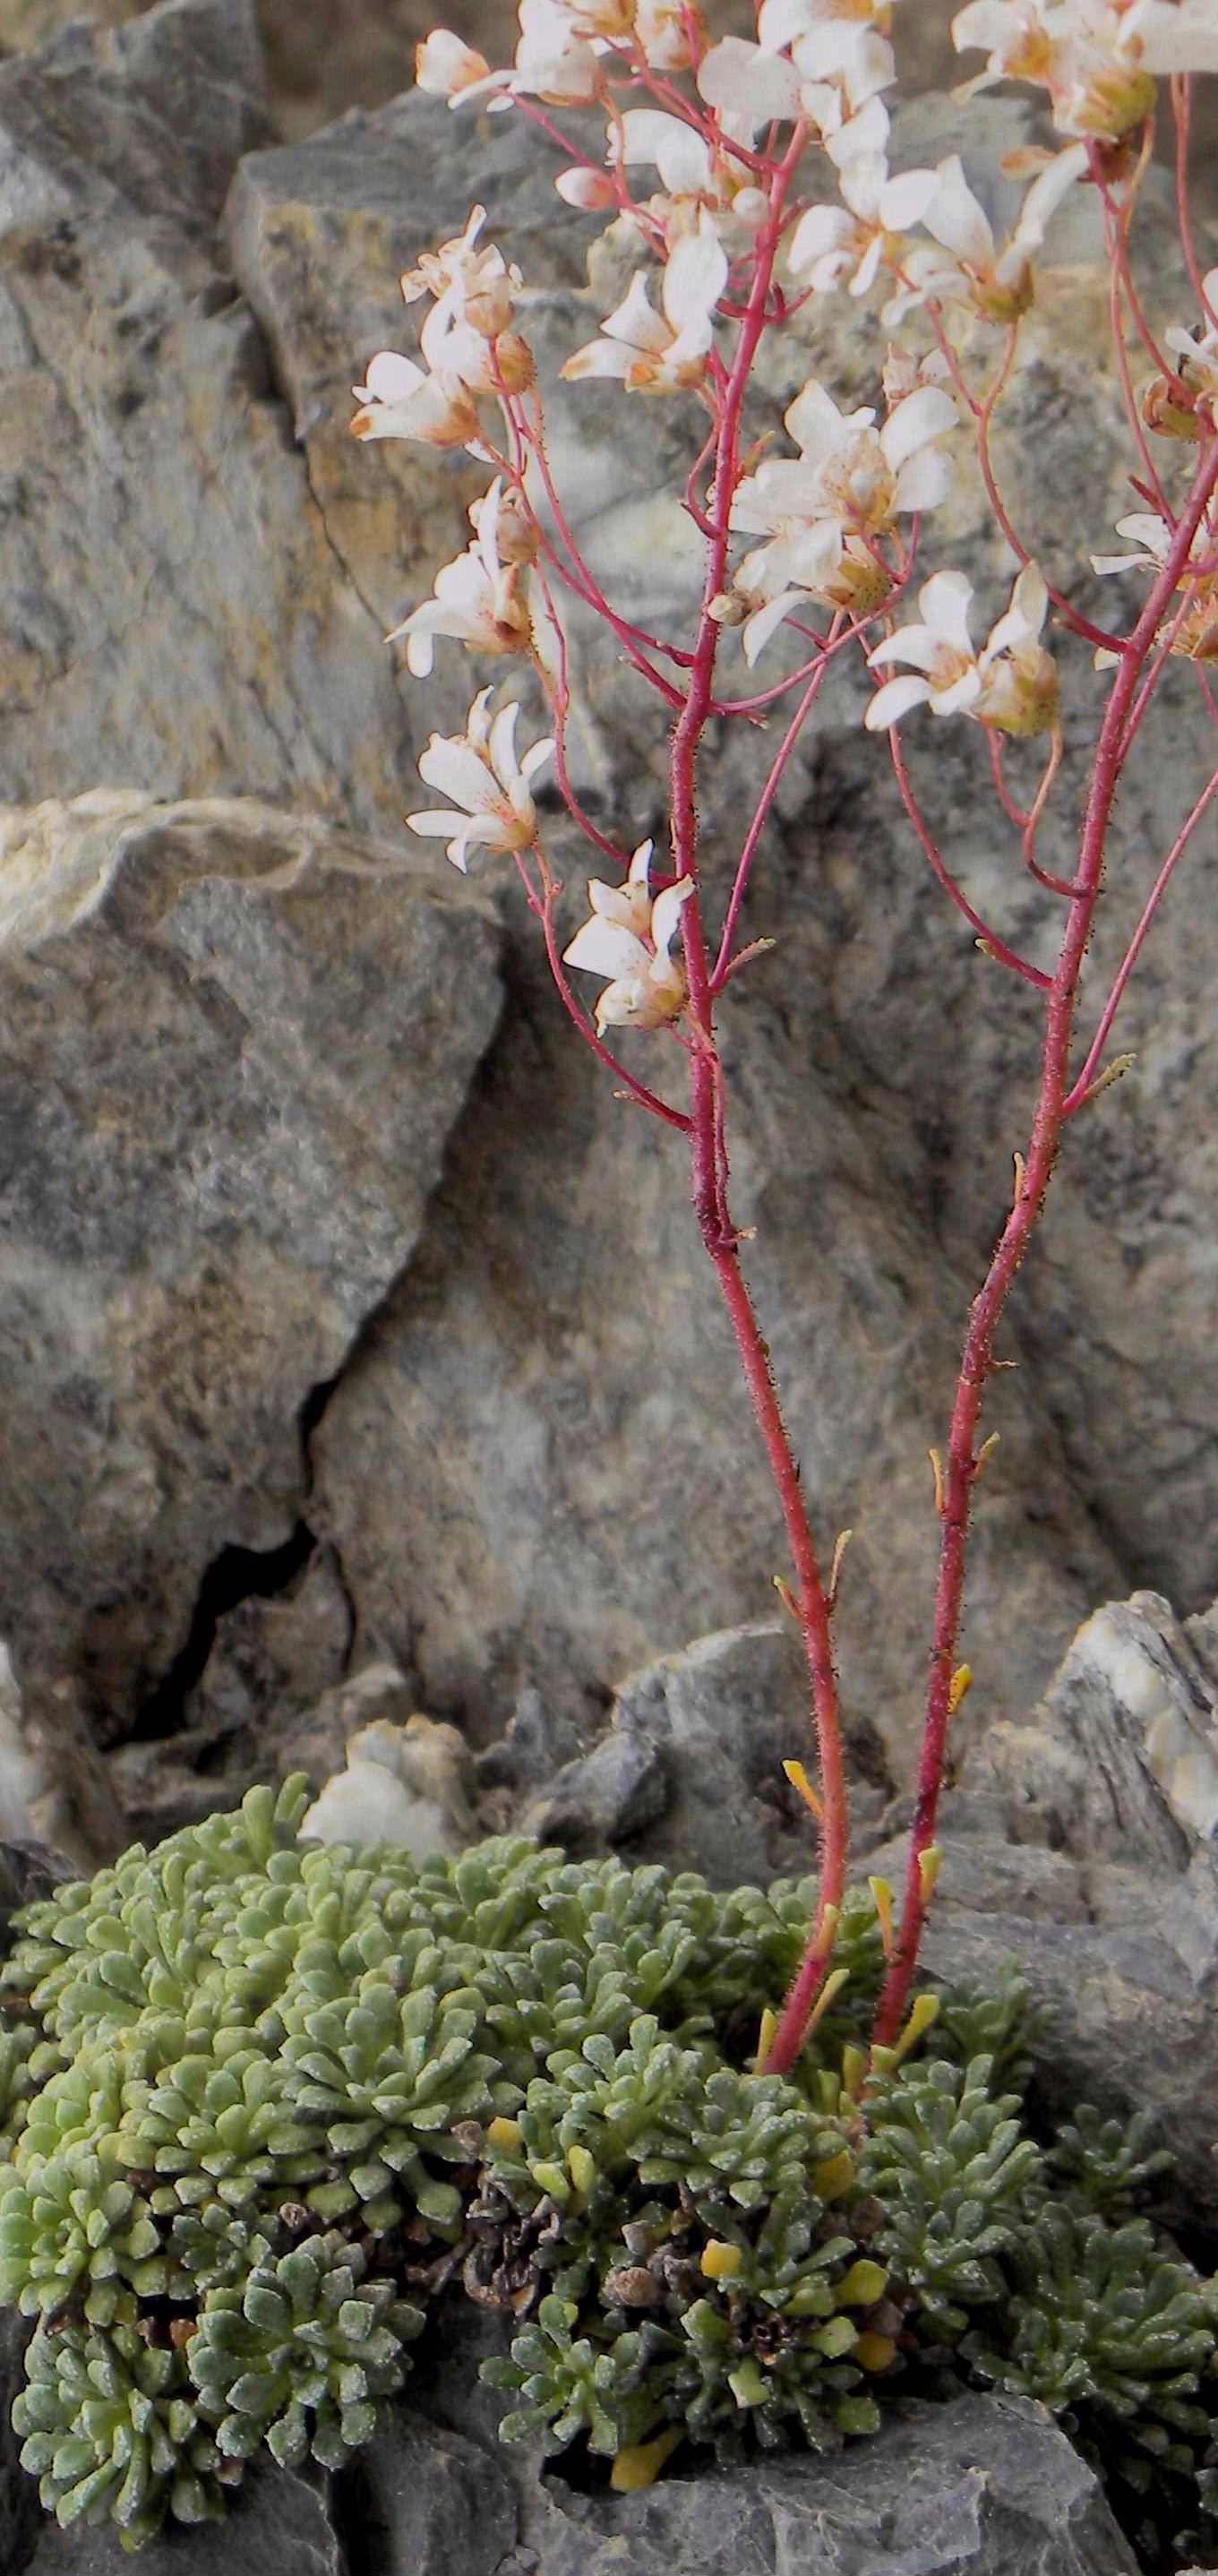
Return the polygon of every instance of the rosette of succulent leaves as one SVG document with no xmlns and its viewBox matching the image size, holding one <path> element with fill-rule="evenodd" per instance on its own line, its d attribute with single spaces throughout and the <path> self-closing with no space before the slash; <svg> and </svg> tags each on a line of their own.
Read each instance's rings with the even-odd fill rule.
<svg viewBox="0 0 1218 2576">
<path fill-rule="evenodd" d="M 810 1903 L 806 1883 L 717 1894 L 700 1879 L 496 1839 L 450 1861 L 301 1841 L 307 1787 L 294 1780 L 24 1908 L 4 1968 L 0 2078 L 0 2297 L 36 2320 L 13 2420 L 45 2504 L 64 2524 L 110 2518 L 133 2549 L 162 2525 L 218 2515 L 255 2452 L 339 2469 L 407 2378 L 432 2305 L 457 2290 L 504 2315 L 504 2350 L 484 2371 L 505 2394 L 501 2437 L 553 2452 L 584 2445 L 621 2490 L 649 2483 L 677 2446 L 731 2463 L 760 2445 L 831 2449 L 878 2431 L 891 2392 L 990 2384 L 1043 2400 L 1101 2467 L 1127 2520 L 1204 2535 L 1218 2424 L 1214 2289 L 1134 2208 L 1163 2161 L 1144 2133 L 1083 2111 L 1054 2139 L 1030 2127 L 1024 2103 L 1038 2036 L 1023 1984 L 919 2006 L 917 2044 L 864 2086 L 866 2037 L 883 1967 L 883 1930 L 868 1889 L 850 1894 L 836 1955 L 847 1973 L 791 2079 L 751 2072 L 761 2009 L 778 2005 L 799 1957 Z"/>
</svg>

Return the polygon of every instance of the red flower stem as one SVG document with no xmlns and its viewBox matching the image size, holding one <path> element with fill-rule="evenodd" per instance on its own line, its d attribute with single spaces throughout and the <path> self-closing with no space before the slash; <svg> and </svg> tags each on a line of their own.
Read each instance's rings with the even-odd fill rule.
<svg viewBox="0 0 1218 2576">
<path fill-rule="evenodd" d="M 1099 898 L 1113 801 L 1129 747 L 1128 718 L 1140 674 L 1218 478 L 1217 438 L 1203 459 L 1166 560 L 1131 637 L 1108 700 L 1095 757 L 1080 847 L 1079 893 L 1066 918 L 1057 968 L 1047 998 L 1041 1079 L 1030 1142 L 1012 1208 L 970 1317 L 952 1417 L 943 1488 L 943 1522 L 928 1693 L 900 1927 L 877 2010 L 872 2045 L 892 2046 L 899 2034 L 907 2010 L 929 1899 L 921 1865 L 935 1838 L 951 1710 L 951 1690 L 962 1608 L 968 1523 L 979 1462 L 974 1449 L 997 1326 L 1049 1186 L 1063 1127 L 1078 981 Z"/>
<path fill-rule="evenodd" d="M 1218 792 L 1218 773 L 1217 769 L 1195 802 L 1159 870 L 1101 1016 L 1094 1039 L 1082 1067 L 1062 1105 L 1063 1122 L 1082 1108 L 1092 1088 L 1115 1017 L 1145 940 L 1172 875 L 1191 838 Z"/>
<path fill-rule="evenodd" d="M 1012 325 L 1003 358 L 994 381 L 980 406 L 976 406 L 978 462 L 988 498 L 1000 529 L 1021 565 L 1026 567 L 1032 557 L 1014 528 L 999 486 L 991 452 L 991 431 L 996 405 L 1005 386 L 1016 343 L 1017 327 Z M 1045 578 L 1049 599 L 1072 632 L 1104 650 L 1121 650 L 1120 639 L 1097 627 Z"/>
<path fill-rule="evenodd" d="M 1191 81 L 1188 76 L 1172 75 L 1170 93 L 1175 126 L 1175 192 L 1179 235 L 1189 276 L 1204 320 L 1211 327 L 1218 325 L 1218 316 L 1205 295 L 1202 273 L 1194 239 L 1188 193 L 1188 162 L 1191 116 Z"/>
<path fill-rule="evenodd" d="M 1049 991 L 1051 978 L 1013 951 L 973 908 L 944 861 L 915 796 L 906 768 L 896 726 L 889 730 L 890 752 L 898 786 L 909 818 L 936 878 L 995 959 L 1041 990 Z"/>
<path fill-rule="evenodd" d="M 540 917 L 551 974 L 561 1001 L 576 1029 L 596 1057 L 611 1072 L 639 1105 L 684 1135 L 692 1132 L 690 1116 L 672 1107 L 630 1073 L 606 1045 L 573 994 L 563 966 L 553 919 L 553 904 L 557 889 L 548 875 L 544 879 L 544 898 L 538 898 L 524 876 L 532 910 Z"/>
<path fill-rule="evenodd" d="M 787 187 L 805 143 L 805 128 L 797 126 L 782 164 L 770 180 L 768 221 L 757 242 L 752 288 L 729 373 L 719 392 L 712 518 L 695 655 L 686 704 L 674 729 L 670 755 L 672 855 L 676 875 L 691 878 L 696 891 L 682 908 L 682 939 L 689 994 L 692 1181 L 695 1209 L 705 1248 L 716 1273 L 780 1505 L 798 1588 L 798 1614 L 808 1670 L 823 1811 L 818 1904 L 802 1966 L 789 1995 L 766 2063 L 775 2072 L 787 2071 L 799 2053 L 811 2010 L 828 1966 L 845 1879 L 849 1834 L 848 1800 L 827 1597 L 820 1573 L 796 1463 L 739 1257 L 739 1239 L 729 1211 L 721 1075 L 713 1024 L 714 997 L 700 902 L 695 784 L 699 741 L 713 702 L 715 661 L 721 630 L 711 613 L 712 602 L 724 587 L 732 502 L 740 471 L 740 418 L 747 382 L 763 330 Z"/>
<path fill-rule="evenodd" d="M 763 786 L 739 858 L 724 921 L 718 953 L 710 980 L 711 993 L 717 993 L 730 971 L 731 950 L 754 856 L 785 768 L 829 668 L 827 658 L 822 658 L 812 672 Z"/>
</svg>

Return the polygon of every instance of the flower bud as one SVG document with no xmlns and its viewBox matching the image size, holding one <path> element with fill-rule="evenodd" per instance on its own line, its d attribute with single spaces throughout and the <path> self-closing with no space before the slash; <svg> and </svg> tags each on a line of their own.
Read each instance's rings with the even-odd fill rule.
<svg viewBox="0 0 1218 2576">
<path fill-rule="evenodd" d="M 430 94 L 452 99 L 475 83 L 489 77 L 489 61 L 450 30 L 435 28 L 415 50 L 416 86 Z"/>
</svg>

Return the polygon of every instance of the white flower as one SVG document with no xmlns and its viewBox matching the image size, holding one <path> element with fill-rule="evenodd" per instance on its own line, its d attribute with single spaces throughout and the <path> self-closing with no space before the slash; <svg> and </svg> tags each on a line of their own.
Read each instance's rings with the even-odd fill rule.
<svg viewBox="0 0 1218 2576">
<path fill-rule="evenodd" d="M 939 186 L 936 172 L 919 169 L 890 178 L 885 153 L 889 120 L 881 102 L 875 97 L 826 146 L 839 168 L 843 207 L 817 206 L 807 210 L 797 225 L 787 253 L 793 275 L 807 275 L 814 293 L 830 292 L 847 282 L 853 295 L 864 295 L 873 283 L 883 257 L 900 247 L 895 237 L 923 217 Z"/>
<path fill-rule="evenodd" d="M 1206 400 L 1212 411 L 1218 394 L 1218 322 L 1211 317 L 1218 314 L 1218 270 L 1216 266 L 1201 281 L 1208 312 L 1197 334 L 1178 327 L 1169 328 L 1164 335 L 1166 345 L 1178 359 L 1179 376 L 1193 397 Z"/>
<path fill-rule="evenodd" d="M 610 130 L 609 167 L 650 162 L 657 167 L 665 194 L 651 197 L 642 210 L 659 226 L 670 251 L 683 235 L 696 231 L 703 208 L 724 248 L 742 252 L 767 218 L 768 200 L 765 191 L 754 184 L 747 167 L 730 154 L 713 152 L 708 142 L 683 120 L 662 110 L 628 109 Z M 587 206 L 597 200 L 586 184 L 593 174 L 577 172 L 570 175 L 575 187 L 556 182 L 568 201 Z M 606 201 L 614 202 L 611 185 Z"/>
<path fill-rule="evenodd" d="M 802 77 L 801 108 L 824 126 L 837 123 L 843 103 L 852 115 L 897 77 L 892 47 L 874 27 L 857 20 L 835 18 L 818 22 L 808 32 L 797 34 L 792 45 L 792 58 Z"/>
<path fill-rule="evenodd" d="M 868 658 L 872 669 L 897 660 L 911 663 L 920 676 L 903 675 L 884 684 L 869 703 L 863 720 L 870 731 L 887 730 L 916 705 L 927 704 L 937 716 L 962 712 L 995 729 L 1023 736 L 1052 729 L 1057 717 L 1057 674 L 1051 657 L 1038 642 L 1048 605 L 1044 580 L 1035 564 L 1028 564 L 1016 579 L 1007 612 L 997 623 L 979 654 L 973 646 L 968 618 L 973 588 L 964 575 L 950 570 L 935 575 L 918 591 L 923 623 L 906 626 L 880 644 Z"/>
<path fill-rule="evenodd" d="M 1134 0 L 1121 22 L 1117 38 L 1123 50 L 1140 64 L 1144 71 L 1153 75 L 1218 72 L 1218 11 L 1213 0 Z"/>
<path fill-rule="evenodd" d="M 509 109 L 516 95 L 533 95 L 554 106 L 591 105 L 603 90 L 600 56 L 606 50 L 604 41 L 590 42 L 575 22 L 577 13 L 562 5 L 562 0 L 520 0 L 518 19 L 521 32 L 512 69 L 490 73 L 485 79 L 465 85 L 451 103 L 456 106 L 485 104 L 491 113 Z"/>
<path fill-rule="evenodd" d="M 810 380 L 785 414 L 785 425 L 803 452 L 798 459 L 767 459 L 736 487 L 730 523 L 734 532 L 765 536 L 770 541 L 741 560 L 718 612 L 722 622 L 742 624 L 742 646 L 750 667 L 784 618 L 809 595 L 826 605 L 863 615 L 885 597 L 890 577 L 872 550 L 876 536 L 888 529 L 897 515 L 925 511 L 946 498 L 951 469 L 933 445 L 957 421 L 955 403 L 942 387 L 913 378 L 908 390 L 900 392 L 878 434 L 870 407 L 844 416 L 816 380 Z"/>
<path fill-rule="evenodd" d="M 445 796 L 464 818 L 458 823 L 458 812 L 435 809 L 407 816 L 408 827 L 419 835 L 446 837 L 448 859 L 464 874 L 471 848 L 478 846 L 501 852 L 520 852 L 536 844 L 538 820 L 528 783 L 555 750 L 551 739 L 536 742 L 518 762 L 513 741 L 521 708 L 514 701 L 489 718 L 490 688 L 479 693 L 470 709 L 465 734 L 456 738 L 433 734 L 417 765 L 423 782 Z"/>
<path fill-rule="evenodd" d="M 705 41 L 705 33 L 700 14 L 696 8 L 681 8 L 678 0 L 638 0 L 635 22 L 635 35 L 650 69 L 671 71 L 686 70 L 691 62 L 690 26 L 696 43 Z"/>
<path fill-rule="evenodd" d="M 1170 649 L 1174 655 L 1206 662 L 1218 659 L 1218 531 L 1203 522 L 1196 532 L 1175 589 L 1188 595 L 1187 611 L 1180 619 L 1173 610 L 1171 622 L 1175 628 Z M 1103 576 L 1134 570 L 1158 574 L 1164 567 L 1176 534 L 1159 515 L 1139 512 L 1127 515 L 1116 523 L 1117 532 L 1131 542 L 1134 552 L 1091 557 L 1094 571 Z M 1120 657 L 1102 650 L 1095 654 L 1096 667 L 1110 666 Z"/>
<path fill-rule="evenodd" d="M 481 436 L 478 415 L 468 389 L 455 374 L 432 375 L 398 352 L 378 352 L 367 366 L 365 383 L 352 388 L 361 407 L 350 424 L 351 434 L 360 439 L 397 438 L 444 448 L 471 444 Z"/>
<path fill-rule="evenodd" d="M 835 517 L 854 532 L 874 534 L 890 526 L 895 516 L 937 507 L 950 490 L 952 471 L 934 444 L 958 422 L 955 404 L 943 386 L 924 383 L 893 406 L 879 432 L 874 429 L 875 410 L 865 407 L 845 416 L 823 386 L 812 378 L 784 414 L 786 428 L 801 450 L 801 469 L 813 472 L 820 497 L 820 515 Z"/>
<path fill-rule="evenodd" d="M 607 979 L 594 1011 L 599 1031 L 610 1025 L 631 1025 L 648 1031 L 671 1022 L 685 1006 L 687 991 L 683 962 L 669 954 L 683 904 L 694 891 L 691 879 L 682 879 L 651 901 L 648 882 L 652 843 L 646 840 L 634 853 L 626 884 L 616 888 L 596 880 L 588 882 L 591 915 L 564 952 L 564 962 Z"/>
<path fill-rule="evenodd" d="M 472 650 L 498 656 L 533 651 L 545 667 L 552 665 L 552 633 L 541 590 L 527 568 L 518 561 L 501 561 L 498 536 L 501 483 L 497 477 L 479 506 L 477 538 L 462 555 L 437 569 L 433 596 L 410 613 L 385 639 L 390 642 L 407 637 L 407 665 L 414 676 L 426 677 L 432 669 L 434 639 L 438 634 L 455 638 Z"/>
<path fill-rule="evenodd" d="M 714 309 L 728 281 L 728 261 L 708 215 L 702 209 L 695 230 L 680 239 L 666 261 L 661 297 L 663 312 L 658 314 L 650 303 L 642 274 L 635 274 L 623 303 L 603 322 L 601 337 L 569 356 L 560 372 L 568 381 L 600 376 L 621 378 L 628 389 L 657 394 L 700 382 L 712 341 Z"/>
<path fill-rule="evenodd" d="M 1158 514 L 1138 512 L 1127 515 L 1115 523 L 1117 533 L 1129 540 L 1134 550 L 1115 555 L 1092 555 L 1091 564 L 1096 573 L 1105 576 L 1131 569 L 1157 571 L 1162 569 L 1170 549 L 1173 531 Z M 1190 557 L 1195 558 L 1211 541 L 1199 529 L 1190 550 Z"/>
<path fill-rule="evenodd" d="M 506 327 L 512 316 L 512 294 L 523 282 L 519 269 L 506 263 L 500 250 L 492 244 L 479 245 L 479 236 L 486 219 L 486 208 L 474 205 L 461 234 L 420 255 L 416 266 L 402 275 L 399 282 L 403 300 L 408 306 L 428 294 L 438 301 L 452 298 L 456 289 L 460 309 L 467 320 L 490 335 Z"/>
<path fill-rule="evenodd" d="M 730 35 L 712 46 L 698 67 L 696 85 L 707 105 L 732 117 L 747 117 L 753 130 L 773 120 L 790 121 L 799 115 L 801 83 L 791 64 L 765 43 L 759 45 Z"/>
<path fill-rule="evenodd" d="M 485 57 L 472 49 L 456 34 L 446 29 L 434 29 L 415 49 L 416 86 L 428 93 L 447 98 L 451 107 L 463 90 L 488 78 L 490 67 Z"/>
<path fill-rule="evenodd" d="M 988 58 L 985 70 L 966 85 L 971 93 L 1006 79 L 1024 79 L 1047 87 L 1053 51 L 1052 39 L 1045 22 L 1050 0 L 972 0 L 952 21 L 952 38 L 956 51 L 985 50 Z"/>
<path fill-rule="evenodd" d="M 914 253 L 906 268 L 908 284 L 884 309 L 884 321 L 892 325 L 917 303 L 932 295 L 941 299 L 965 295 L 986 318 L 1003 322 L 1015 319 L 1032 301 L 1034 260 L 1054 212 L 1087 168 L 1087 146 L 1078 142 L 1052 158 L 1031 184 L 1012 235 L 1000 252 L 984 209 L 967 184 L 959 156 L 952 155 L 939 165 L 937 189 L 919 217 L 924 227 L 953 257 L 947 265 L 932 253 Z"/>
</svg>

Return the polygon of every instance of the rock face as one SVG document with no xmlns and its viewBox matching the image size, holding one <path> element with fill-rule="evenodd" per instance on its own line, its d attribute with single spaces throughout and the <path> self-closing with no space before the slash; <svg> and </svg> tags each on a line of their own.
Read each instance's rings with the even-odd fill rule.
<svg viewBox="0 0 1218 2576">
<path fill-rule="evenodd" d="M 0 1076 L 6 1257 L 0 1291 L 0 1347 L 5 1354 L 1 1436 L 7 1525 L 0 1616 L 20 1663 L 44 1660 L 49 1643 L 92 1687 L 100 1710 L 139 1713 L 186 1634 L 202 1572 L 221 1548 L 276 1549 L 299 1522 L 306 1481 L 298 1414 L 312 1387 L 338 1371 L 363 1320 L 412 1253 L 453 1112 L 498 1011 L 495 921 L 476 894 L 335 832 L 238 799 L 160 807 L 136 795 L 92 797 L 6 817 L 0 847 Z"/>
<path fill-rule="evenodd" d="M 140 2554 L 141 2576 L 226 2576 L 236 2556 L 273 2576 L 340 2576 L 354 2565 L 374 2576 L 617 2576 L 723 2576 L 732 2569 L 772 2568 L 779 2576 L 938 2576 L 1136 2576 L 1136 2565 L 1093 2476 L 1043 2409 L 1022 2400 L 978 2396 L 916 2410 L 837 2459 L 783 2458 L 728 2475 L 670 2476 L 641 2496 L 586 2495 L 498 2447 L 482 2427 L 461 2431 L 396 2407 L 383 2413 L 384 2429 L 338 2478 L 314 2483 L 289 2473 L 254 2472 L 226 2522 L 156 2540 Z M 66 2534 L 47 2523 L 21 2527 L 17 2555 L 5 2561 L 6 2576 L 114 2576 L 129 2563 L 112 2528 Z"/>
<path fill-rule="evenodd" d="M 1 955 L 21 1168 L 0 1199 L 12 1404 L 0 1503 L 15 1540 L 0 1603 L 27 1693 L 67 1683 L 113 1743 L 148 1725 L 257 1726 L 256 1691 L 297 1690 L 301 1639 L 316 1637 L 320 1684 L 387 1655 L 416 1705 L 487 1745 L 531 1687 L 557 1730 L 598 1726 L 624 1673 L 768 1607 L 784 1549 L 748 1410 L 690 1219 L 680 1148 L 625 1109 L 568 1035 L 507 869 L 485 869 L 476 966 L 465 911 L 349 873 L 254 895 L 249 880 L 294 858 L 209 859 L 152 926 L 132 891 L 144 800 L 255 800 L 400 847 L 423 736 L 459 718 L 480 673 L 445 646 L 435 689 L 398 681 L 379 636 L 460 544 L 477 468 L 349 440 L 347 385 L 372 349 L 404 338 L 397 273 L 480 198 L 529 281 L 528 324 L 548 367 L 591 329 L 581 220 L 555 221 L 549 170 L 508 119 L 468 125 L 416 96 L 292 149 L 267 151 L 254 9 L 243 0 L 167 0 L 109 35 L 79 28 L 1 69 L 5 495 L 12 541 L 0 737 L 15 911 Z M 789 772 L 749 926 L 783 941 L 724 1011 L 738 1110 L 735 1170 L 760 1306 L 825 1547 L 852 1525 L 838 1636 L 848 1707 L 902 1748 L 917 1717 L 936 1535 L 925 1450 L 943 1434 L 966 1303 L 1003 1212 L 1037 1047 L 1023 994 L 991 979 L 898 830 L 891 788 L 845 694 Z M 990 1420 L 1004 1438 L 981 1493 L 965 1643 L 995 1719 L 1026 1707 L 1092 1601 L 1151 1574 L 1200 1600 L 1218 1409 L 1202 1230 L 1211 1077 L 1193 1047 L 1211 975 L 1202 898 L 1163 923 L 1122 1043 L 1147 1035 L 1137 1085 L 1094 1111 L 1002 1349 L 1039 1367 L 995 1382 Z M 657 617 L 687 597 L 695 551 L 658 482 L 684 451 L 686 414 L 572 385 L 554 399 L 550 453 L 592 560 Z M 1035 336 L 1002 461 L 1017 507 L 1038 487 L 1048 537 L 1071 581 L 1121 503 L 1115 424 L 1072 400 L 1099 293 L 1069 277 L 1049 298 L 1066 340 Z M 612 653 L 580 630 L 578 777 L 616 833 L 638 836 L 662 822 L 664 723 L 626 693 Z M 978 820 L 973 745 L 950 738 L 927 787 L 952 822 L 971 890 L 1034 948 L 1046 923 Z M 269 1555 L 297 1583 L 291 1540 L 305 1518 L 333 1579 L 291 1622 L 231 1628 Z M 873 394 L 878 337 L 846 297 L 823 307 L 796 373 L 829 355 L 844 391 Z M 735 730 L 707 759 L 712 864 L 729 859 L 754 749 Z M 1160 847 L 1180 786 L 1174 745 L 1124 798 L 1125 850 Z M 39 998 L 46 962 L 104 995 L 93 1050 Z M 109 1010 L 165 1030 L 152 1121 Z M 959 140 L 956 112 L 921 104 L 904 127 L 901 157 L 931 157 Z M 947 533 L 979 580 L 998 588 L 1000 557 L 964 502 Z M 487 914 L 502 908 L 506 1010 L 494 1045 Z M 51 782 L 62 799 L 118 797 L 53 827 L 29 814 Z M 1148 292 L 1174 314 L 1180 291 L 1152 226 Z M 120 841 L 128 857 L 90 910 L 89 853 Z M 1120 953 L 1119 851 L 1098 962 Z M 576 906 L 582 859 L 556 821 L 553 847 Z M 1025 131 L 1008 105 L 984 109 L 995 152 Z"/>
</svg>

